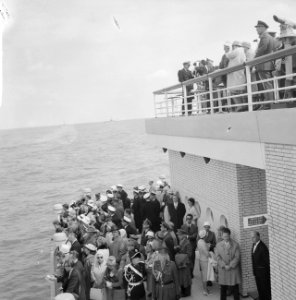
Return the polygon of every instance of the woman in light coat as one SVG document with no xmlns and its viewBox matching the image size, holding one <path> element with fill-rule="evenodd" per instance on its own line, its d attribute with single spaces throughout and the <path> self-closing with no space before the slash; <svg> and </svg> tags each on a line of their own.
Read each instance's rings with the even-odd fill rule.
<svg viewBox="0 0 296 300">
<path fill-rule="evenodd" d="M 245 75 L 244 68 L 243 69 L 227 74 L 227 87 L 230 95 L 238 95 L 244 93 L 246 90 L 246 86 L 240 86 L 246 83 L 246 79 Z M 226 57 L 230 60 L 229 61 L 228 67 L 231 67 L 242 64 L 246 61 L 246 56 L 240 42 L 234 41 L 232 45 L 232 51 L 226 53 Z M 233 104 L 243 104 L 247 97 L 232 97 Z M 247 109 L 247 106 L 237 106 L 232 110 L 237 111 L 242 111 Z"/>
<path fill-rule="evenodd" d="M 197 244 L 197 248 L 199 252 L 199 262 L 201 274 L 202 283 L 203 287 L 203 293 L 204 295 L 208 295 L 209 291 L 207 285 L 207 279 L 208 265 L 208 261 L 210 256 L 209 251 L 209 247 L 207 243 L 206 243 L 204 239 L 206 236 L 206 231 L 203 229 L 199 231 L 199 235 L 200 239 L 199 239 Z"/>
</svg>

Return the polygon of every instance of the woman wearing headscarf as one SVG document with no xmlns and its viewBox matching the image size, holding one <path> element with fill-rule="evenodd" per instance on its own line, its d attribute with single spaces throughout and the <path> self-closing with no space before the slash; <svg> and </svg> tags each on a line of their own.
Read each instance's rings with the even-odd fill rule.
<svg viewBox="0 0 296 300">
<path fill-rule="evenodd" d="M 107 258 L 105 249 L 99 249 L 96 254 L 94 258 L 94 264 L 91 272 L 92 278 L 94 281 L 93 287 L 91 290 L 91 299 L 101 300 L 105 300 L 106 298 L 106 293 L 104 288 L 102 288 L 103 286 L 104 276 L 106 271 L 107 265 L 106 265 L 108 257 Z M 107 249 L 109 253 L 109 251 L 107 248 L 106 251 Z"/>
<path fill-rule="evenodd" d="M 209 247 L 205 241 L 204 239 L 206 236 L 206 232 L 204 229 L 199 231 L 199 235 L 200 239 L 198 241 L 197 246 L 199 253 L 199 262 L 201 274 L 202 283 L 203 287 L 203 293 L 204 295 L 208 295 L 209 292 L 207 286 L 207 280 L 208 264 L 208 260 L 210 256 L 209 251 Z"/>
<path fill-rule="evenodd" d="M 109 256 L 109 257 L 107 261 L 107 267 L 104 276 L 104 286 L 106 289 L 106 300 L 124 300 L 125 298 L 125 291 L 123 283 L 123 274 L 122 269 L 119 269 L 118 265 L 114 256 Z"/>
<path fill-rule="evenodd" d="M 168 250 L 166 246 L 162 246 L 158 251 L 158 255 L 154 262 L 152 267 L 153 279 L 154 285 L 155 287 L 152 292 L 152 298 L 158 300 L 176 300 L 180 298 L 180 287 L 178 277 L 177 270 L 175 262 L 171 261 L 168 254 Z"/>
</svg>

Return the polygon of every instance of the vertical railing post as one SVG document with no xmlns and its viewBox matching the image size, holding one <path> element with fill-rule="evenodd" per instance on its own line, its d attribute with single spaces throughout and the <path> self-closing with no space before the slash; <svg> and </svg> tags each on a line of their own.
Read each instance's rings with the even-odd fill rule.
<svg viewBox="0 0 296 300">
<path fill-rule="evenodd" d="M 157 113 L 156 100 L 156 95 L 153 93 L 154 106 L 155 118 L 157 118 Z"/>
<path fill-rule="evenodd" d="M 213 114 L 213 90 L 212 78 L 210 76 L 208 79 L 209 83 L 209 87 L 210 103 L 210 113 Z"/>
<path fill-rule="evenodd" d="M 277 102 L 280 98 L 279 96 L 279 92 L 278 88 L 279 88 L 277 76 L 274 76 L 273 78 L 274 94 L 274 98 Z"/>
<path fill-rule="evenodd" d="M 186 85 L 183 85 L 184 102 L 184 106 L 185 116 L 188 116 L 188 112 L 187 101 L 187 92 Z M 182 113 L 183 115 L 183 110 Z"/>
<path fill-rule="evenodd" d="M 165 94 L 165 101 L 166 113 L 166 117 L 170 116 L 169 115 L 168 100 L 168 96 L 166 91 Z"/>
<path fill-rule="evenodd" d="M 246 65 L 245 67 L 246 75 L 247 87 L 248 103 L 248 109 L 249 111 L 253 111 L 252 98 L 252 88 L 251 77 L 251 73 L 250 66 Z"/>
</svg>

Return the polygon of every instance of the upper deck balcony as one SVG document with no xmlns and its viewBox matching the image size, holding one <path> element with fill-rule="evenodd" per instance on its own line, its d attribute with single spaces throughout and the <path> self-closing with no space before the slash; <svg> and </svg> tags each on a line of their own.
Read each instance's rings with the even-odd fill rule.
<svg viewBox="0 0 296 300">
<path fill-rule="evenodd" d="M 202 156 L 210 157 L 233 163 L 237 163 L 259 168 L 265 168 L 264 147 L 264 143 L 275 143 L 296 145 L 296 135 L 294 131 L 296 127 L 296 111 L 295 107 L 296 95 L 296 45 L 252 60 L 237 66 L 216 71 L 154 92 L 155 119 L 146 120 L 146 131 L 154 143 L 161 147 Z M 253 69 L 267 62 L 278 66 L 278 71 L 272 72 L 271 78 L 263 80 L 256 79 Z M 246 80 L 244 84 L 230 87 L 224 87 L 220 79 L 225 76 L 238 71 L 244 72 Z"/>
</svg>

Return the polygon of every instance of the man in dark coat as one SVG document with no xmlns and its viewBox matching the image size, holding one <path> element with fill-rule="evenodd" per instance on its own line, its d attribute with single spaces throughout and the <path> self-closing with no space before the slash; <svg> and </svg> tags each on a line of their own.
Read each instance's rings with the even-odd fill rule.
<svg viewBox="0 0 296 300">
<path fill-rule="evenodd" d="M 144 219 L 144 214 L 145 200 L 143 197 L 146 192 L 143 190 L 139 190 L 138 197 L 136 198 L 134 198 L 133 209 L 134 216 L 136 228 L 137 228 L 139 232 L 141 232 Z"/>
<path fill-rule="evenodd" d="M 210 230 L 210 223 L 207 221 L 205 221 L 203 226 L 206 232 L 206 237 L 204 239 L 207 244 L 209 244 L 209 251 L 214 251 L 214 249 L 216 246 L 216 236 L 214 232 Z"/>
<path fill-rule="evenodd" d="M 121 184 L 117 184 L 117 193 L 119 197 L 122 201 L 124 210 L 131 207 L 131 202 L 129 198 L 128 199 L 128 195 Z"/>
<path fill-rule="evenodd" d="M 258 34 L 260 38 L 260 40 L 255 56 L 255 58 L 268 54 L 273 52 L 274 48 L 274 38 L 267 33 L 268 25 L 264 22 L 259 20 L 256 26 L 255 26 Z M 274 64 L 271 60 L 267 62 L 263 63 L 256 66 L 256 75 L 258 80 L 263 80 L 272 78 L 272 71 L 274 71 Z M 258 84 L 258 90 L 266 90 L 273 89 L 273 82 L 270 80 L 269 81 Z M 274 96 L 273 92 L 263 93 L 264 97 L 263 101 L 274 100 Z M 269 110 L 270 104 L 267 104 L 262 107 Z"/>
<path fill-rule="evenodd" d="M 192 214 L 187 214 L 186 219 L 186 223 L 180 227 L 187 234 L 187 238 L 189 241 L 191 245 L 192 249 L 192 253 L 190 257 L 189 258 L 191 262 L 191 266 L 190 264 L 191 270 L 191 275 L 193 278 L 193 272 L 195 260 L 195 252 L 197 245 L 197 241 L 198 227 L 194 224 L 192 222 L 193 218 Z"/>
<path fill-rule="evenodd" d="M 184 62 L 183 65 L 183 69 L 179 70 L 178 73 L 178 79 L 180 83 L 181 83 L 190 79 L 194 78 L 193 74 L 192 73 L 189 69 L 190 65 L 190 62 Z M 191 115 L 192 111 L 192 101 L 194 97 L 192 95 L 193 84 L 188 84 L 190 85 L 186 85 L 185 90 L 186 88 L 187 103 L 187 107 L 188 115 Z M 182 115 L 186 114 L 185 113 L 185 101 L 183 98 L 182 105 Z M 183 91 L 183 95 L 185 98 L 185 94 Z M 184 91 L 184 86 L 183 89 Z"/>
<path fill-rule="evenodd" d="M 78 271 L 80 279 L 81 279 L 81 284 L 80 289 L 79 300 L 84 300 L 86 299 L 85 286 L 85 279 L 84 268 L 81 261 L 78 260 L 79 254 L 77 251 L 73 250 L 72 252 L 71 250 L 71 254 L 74 264 L 73 269 L 75 269 Z"/>
<path fill-rule="evenodd" d="M 156 198 L 156 193 L 155 191 L 151 191 L 151 193 L 146 193 L 144 196 L 144 197 L 146 201 L 144 209 L 144 219 L 148 218 L 147 219 L 151 222 L 151 229 L 154 233 L 155 232 L 159 231 L 160 227 L 160 204 L 158 200 Z"/>
<path fill-rule="evenodd" d="M 253 273 L 255 277 L 258 292 L 260 300 L 271 300 L 271 291 L 270 274 L 269 251 L 266 245 L 260 240 L 260 236 L 259 232 L 254 231 L 251 236 L 253 244 L 251 256 L 252 258 Z"/>
<path fill-rule="evenodd" d="M 125 216 L 124 216 L 122 220 L 122 225 L 126 232 L 127 236 L 127 238 L 130 238 L 132 236 L 136 236 L 137 234 L 137 229 L 132 226 L 131 224 L 132 220 L 129 217 Z"/>
<path fill-rule="evenodd" d="M 82 260 L 82 253 L 81 249 L 82 249 L 81 245 L 77 239 L 77 236 L 75 232 L 71 230 L 69 230 L 68 235 L 68 239 L 71 243 L 71 246 L 70 251 L 71 251 L 75 250 L 78 254 L 78 258 L 81 262 Z"/>
<path fill-rule="evenodd" d="M 79 271 L 74 268 L 74 263 L 72 259 L 70 259 L 66 261 L 64 266 L 66 271 L 68 275 L 63 282 L 63 286 L 62 284 L 64 294 L 65 293 L 72 293 L 75 297 L 75 299 L 78 299 L 80 292 L 81 280 L 80 276 Z"/>
<path fill-rule="evenodd" d="M 167 205 L 168 209 L 169 217 L 170 215 L 170 220 L 174 225 L 174 230 L 177 231 L 183 224 L 183 219 L 185 215 L 186 211 L 185 205 L 181 202 L 179 196 L 177 192 L 174 192 L 173 195 L 173 203 L 171 203 Z"/>
</svg>

